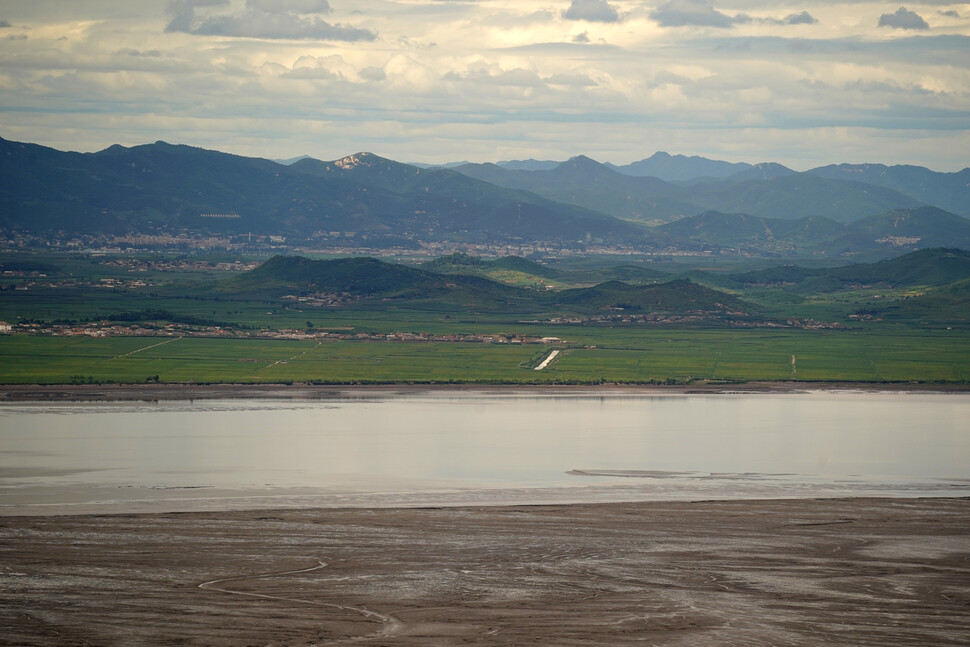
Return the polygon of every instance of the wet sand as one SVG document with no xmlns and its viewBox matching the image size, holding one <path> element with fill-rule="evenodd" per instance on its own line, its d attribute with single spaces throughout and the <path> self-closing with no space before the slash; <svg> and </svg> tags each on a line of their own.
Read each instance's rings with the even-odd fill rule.
<svg viewBox="0 0 970 647">
<path fill-rule="evenodd" d="M 0 518 L 0 645 L 268 645 L 356 644 L 397 646 L 492 645 L 966 645 L 970 635 L 970 499 L 837 499 L 417 509 L 330 509 Z"/>
</svg>

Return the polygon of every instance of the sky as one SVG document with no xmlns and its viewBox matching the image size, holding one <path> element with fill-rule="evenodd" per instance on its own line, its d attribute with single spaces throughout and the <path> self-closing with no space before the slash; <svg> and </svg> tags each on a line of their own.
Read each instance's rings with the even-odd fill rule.
<svg viewBox="0 0 970 647">
<path fill-rule="evenodd" d="M 970 3 L 806 0 L 144 0 L 3 0 L 0 4 L 0 137 L 88 153 L 117 143 L 128 146 L 161 140 L 276 160 L 305 155 L 329 161 L 361 150 L 408 162 L 495 161 L 526 158 L 563 160 L 582 153 L 605 163 L 628 164 L 659 151 L 754 163 L 772 160 L 802 171 L 829 162 L 912 164 L 953 172 L 970 164 Z"/>
</svg>

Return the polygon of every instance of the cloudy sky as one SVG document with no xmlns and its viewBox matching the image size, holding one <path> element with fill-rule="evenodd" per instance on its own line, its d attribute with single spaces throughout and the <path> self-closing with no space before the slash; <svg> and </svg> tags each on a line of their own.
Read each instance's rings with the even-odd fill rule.
<svg viewBox="0 0 970 647">
<path fill-rule="evenodd" d="M 0 3 L 0 137 L 80 151 L 163 140 L 261 157 L 284 158 L 305 154 L 330 160 L 362 149 L 407 162 L 490 161 L 529 158 L 561 160 L 582 153 L 604 162 L 629 163 L 661 150 L 738 161 L 778 161 L 800 170 L 831 162 L 913 163 L 952 172 L 970 164 L 970 4 L 850 0 L 316 0 L 5 0 Z"/>
</svg>

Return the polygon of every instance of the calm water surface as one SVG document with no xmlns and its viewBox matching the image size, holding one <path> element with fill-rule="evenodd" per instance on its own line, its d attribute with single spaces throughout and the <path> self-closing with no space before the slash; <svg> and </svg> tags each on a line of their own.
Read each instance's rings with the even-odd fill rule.
<svg viewBox="0 0 970 647">
<path fill-rule="evenodd" d="M 384 505 L 441 503 L 871 495 L 962 496 L 970 494 L 970 396 L 959 394 L 889 394 L 823 392 L 785 395 L 643 396 L 552 396 L 430 395 L 330 401 L 228 401 L 0 406 L 0 514 L 16 514 L 52 506 L 151 503 L 168 508 L 270 505 Z"/>
</svg>

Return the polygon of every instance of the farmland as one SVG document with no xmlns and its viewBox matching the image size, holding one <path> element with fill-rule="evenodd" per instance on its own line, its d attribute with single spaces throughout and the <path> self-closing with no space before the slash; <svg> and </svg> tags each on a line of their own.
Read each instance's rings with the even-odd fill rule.
<svg viewBox="0 0 970 647">
<path fill-rule="evenodd" d="M 889 333 L 838 331 L 627 330 L 563 328 L 561 354 L 543 371 L 532 370 L 552 348 L 544 345 L 336 340 L 308 341 L 203 338 L 0 336 L 0 382 L 9 384 L 139 382 L 192 383 L 272 383 L 305 382 L 341 384 L 392 383 L 728 383 L 753 381 L 962 383 L 970 379 L 970 336 L 950 331 Z"/>
</svg>

